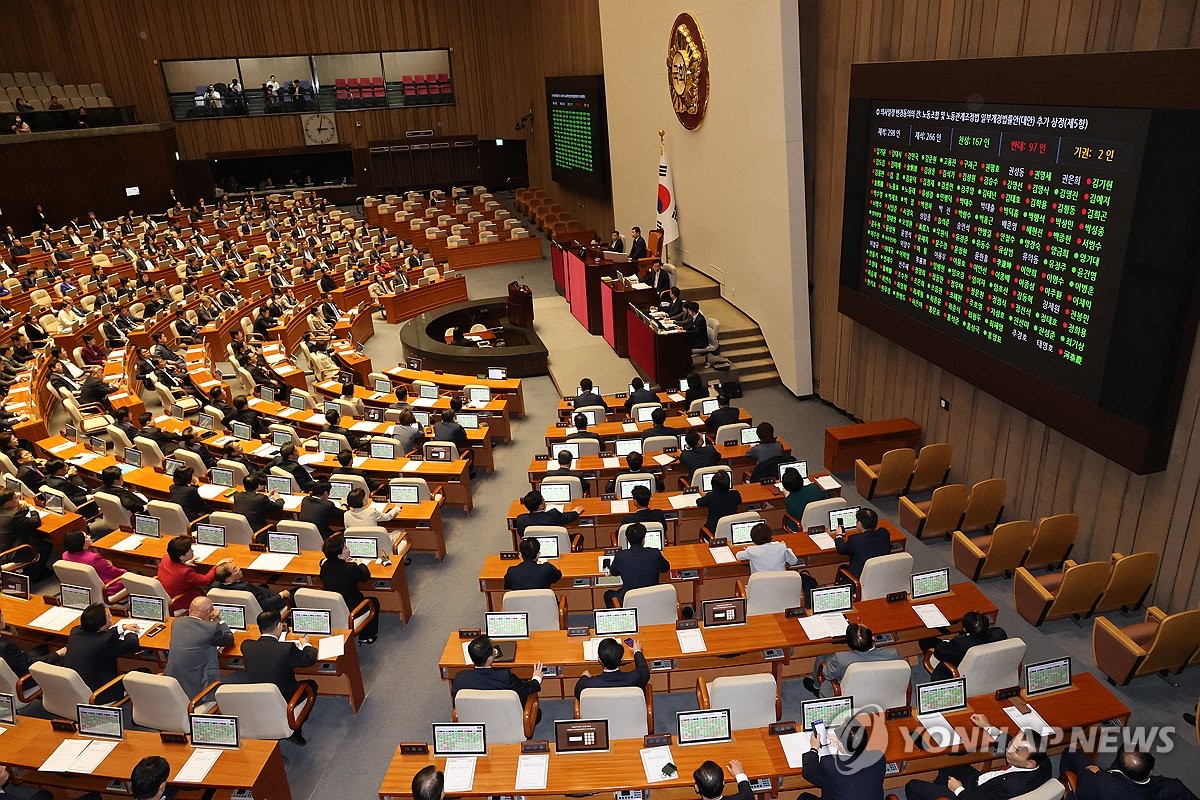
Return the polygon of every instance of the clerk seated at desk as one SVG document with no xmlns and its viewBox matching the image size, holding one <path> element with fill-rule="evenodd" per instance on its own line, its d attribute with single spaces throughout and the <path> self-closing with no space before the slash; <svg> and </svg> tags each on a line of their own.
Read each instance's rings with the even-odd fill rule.
<svg viewBox="0 0 1200 800">
<path fill-rule="evenodd" d="M 539 561 L 540 543 L 537 538 L 530 537 L 521 540 L 519 547 L 521 562 L 509 568 L 504 576 L 504 587 L 505 591 L 522 590 L 549 589 L 563 577 L 561 572 L 553 563 Z"/>
<path fill-rule="evenodd" d="M 457 326 L 452 329 L 450 344 L 463 347 L 468 347 L 473 348 L 477 346 L 477 342 L 466 337 L 466 332 L 462 326 Z"/>
<path fill-rule="evenodd" d="M 658 549 L 644 547 L 646 528 L 642 523 L 634 523 L 626 531 L 625 535 L 629 548 L 618 552 L 613 558 L 608 571 L 610 575 L 621 577 L 623 586 L 616 590 L 606 590 L 604 594 L 605 606 L 614 608 L 618 601 L 623 602 L 625 595 L 630 590 L 655 586 L 659 583 L 659 576 L 669 572 L 670 564 Z"/>
<path fill-rule="evenodd" d="M 644 690 L 651 677 L 650 669 L 643 654 L 640 640 L 634 640 L 630 648 L 634 656 L 634 666 L 632 670 L 622 672 L 621 667 L 625 651 L 624 645 L 616 639 L 610 637 L 602 640 L 597 647 L 597 654 L 604 671 L 594 677 L 589 671 L 585 671 L 575 684 L 574 696 L 578 699 L 585 688 L 612 688 L 635 687 Z"/>
</svg>

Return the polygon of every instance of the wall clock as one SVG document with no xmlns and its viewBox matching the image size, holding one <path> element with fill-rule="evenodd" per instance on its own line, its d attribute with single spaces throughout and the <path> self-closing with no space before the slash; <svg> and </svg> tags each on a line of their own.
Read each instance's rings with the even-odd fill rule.
<svg viewBox="0 0 1200 800">
<path fill-rule="evenodd" d="M 336 123 L 333 114 L 328 113 L 303 114 L 301 118 L 303 133 L 306 145 L 325 145 L 337 143 L 338 137 Z"/>
</svg>

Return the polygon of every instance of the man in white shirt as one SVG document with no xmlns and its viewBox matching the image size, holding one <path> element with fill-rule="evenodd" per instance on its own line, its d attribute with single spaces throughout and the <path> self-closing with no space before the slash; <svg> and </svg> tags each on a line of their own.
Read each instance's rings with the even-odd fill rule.
<svg viewBox="0 0 1200 800">
<path fill-rule="evenodd" d="M 913 780 L 906 783 L 905 792 L 908 800 L 933 800 L 947 796 L 947 790 L 962 800 L 1007 800 L 1027 793 L 1042 786 L 1052 777 L 1050 763 L 1043 746 L 1042 736 L 1033 730 L 1023 730 L 1012 738 L 993 725 L 983 714 L 972 714 L 971 722 L 984 730 L 991 739 L 1004 746 L 1006 764 L 1003 768 L 980 773 L 967 763 L 940 769 L 934 782 Z"/>
<path fill-rule="evenodd" d="M 753 544 L 740 551 L 736 555 L 737 560 L 749 562 L 752 575 L 761 572 L 786 570 L 790 566 L 798 564 L 798 558 L 784 542 L 774 542 L 771 531 L 767 523 L 759 523 L 750 531 Z"/>
</svg>

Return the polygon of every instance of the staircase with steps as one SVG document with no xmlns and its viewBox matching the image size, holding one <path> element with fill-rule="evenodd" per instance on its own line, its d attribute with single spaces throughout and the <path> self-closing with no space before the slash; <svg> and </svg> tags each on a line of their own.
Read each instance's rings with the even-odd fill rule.
<svg viewBox="0 0 1200 800">
<path fill-rule="evenodd" d="M 703 380 L 726 380 L 732 377 L 738 378 L 745 389 L 780 384 L 780 379 L 764 337 L 755 322 L 721 297 L 719 284 L 696 270 L 685 266 L 677 266 L 677 283 L 683 298 L 698 302 L 706 319 L 717 319 L 721 323 L 719 356 L 732 363 L 729 371 L 720 371 L 701 366 L 696 370 Z"/>
</svg>

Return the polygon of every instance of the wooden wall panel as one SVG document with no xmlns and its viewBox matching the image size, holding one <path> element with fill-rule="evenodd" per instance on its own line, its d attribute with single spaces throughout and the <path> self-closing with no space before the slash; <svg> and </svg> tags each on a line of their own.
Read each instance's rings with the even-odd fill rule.
<svg viewBox="0 0 1200 800">
<path fill-rule="evenodd" d="M 1009 479 L 1008 518 L 1036 517 L 1070 510 L 1083 518 L 1076 558 L 1105 558 L 1114 551 L 1156 550 L 1164 560 L 1153 600 L 1174 611 L 1200 602 L 1200 516 L 1195 515 L 1200 479 L 1200 358 L 1194 353 L 1182 401 L 1169 467 L 1161 474 L 1136 476 L 836 313 L 849 77 L 851 63 L 906 59 L 1000 57 L 1200 46 L 1200 2 L 1196 0 L 914 0 L 818 0 L 814 32 L 803 31 L 805 69 L 816 73 L 806 104 L 815 109 L 805 135 L 813 140 L 812 250 L 814 366 L 820 395 L 863 419 L 908 415 L 925 426 L 928 440 L 951 441 L 955 450 L 953 479 L 969 483 L 997 475 Z M 939 396 L 951 400 L 949 414 L 938 407 Z"/>
<path fill-rule="evenodd" d="M 0 71 L 53 70 L 61 83 L 102 82 L 118 104 L 136 105 L 143 122 L 170 120 L 161 69 L 156 60 L 439 48 L 449 46 L 457 105 L 336 114 L 340 140 L 364 149 L 369 142 L 402 139 L 406 130 L 432 129 L 441 135 L 476 133 L 480 138 L 513 138 L 516 121 L 532 108 L 537 124 L 528 144 L 531 182 L 548 187 L 587 225 L 611 226 L 611 202 L 578 196 L 554 186 L 549 179 L 543 79 L 545 75 L 602 73 L 598 0 L 292 0 L 286 4 L 238 0 L 40 0 L 36 3 L 3 1 L 5 25 L 12 34 L 0 50 Z M 180 153 L 184 160 L 204 158 L 210 153 L 303 146 L 299 117 L 283 116 L 181 122 L 177 127 Z"/>
</svg>

